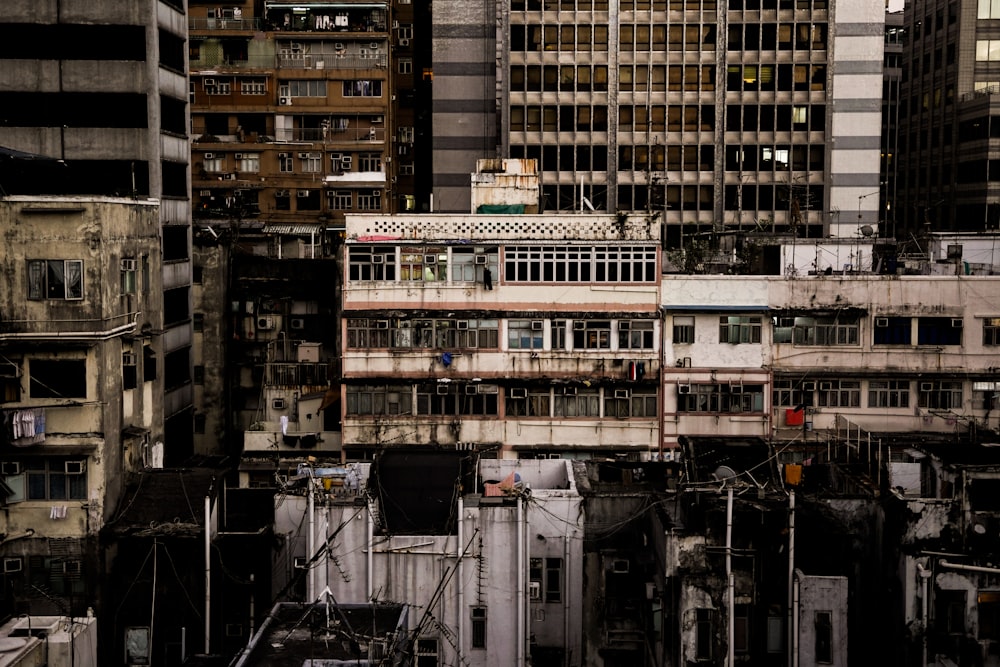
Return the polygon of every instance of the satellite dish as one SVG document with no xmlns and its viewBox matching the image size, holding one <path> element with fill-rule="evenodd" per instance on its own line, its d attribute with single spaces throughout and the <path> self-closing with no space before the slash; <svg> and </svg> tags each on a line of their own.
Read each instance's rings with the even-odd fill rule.
<svg viewBox="0 0 1000 667">
<path fill-rule="evenodd" d="M 873 236 L 874 230 L 872 226 L 868 225 L 863 225 L 860 229 L 860 233 L 867 238 Z"/>
<path fill-rule="evenodd" d="M 736 478 L 739 474 L 731 467 L 724 465 L 720 465 L 713 473 L 714 478 L 719 481 Z"/>
</svg>

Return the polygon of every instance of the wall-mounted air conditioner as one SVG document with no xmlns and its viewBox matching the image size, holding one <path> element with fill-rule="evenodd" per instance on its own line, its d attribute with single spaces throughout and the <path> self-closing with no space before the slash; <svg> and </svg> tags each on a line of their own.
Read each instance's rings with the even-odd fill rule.
<svg viewBox="0 0 1000 667">
<path fill-rule="evenodd" d="M 446 395 L 450 394 L 448 385 L 444 384 L 440 384 L 436 386 L 436 395 Z"/>
<path fill-rule="evenodd" d="M 889 318 L 885 317 L 876 317 L 875 320 L 875 326 L 880 328 L 884 328 L 889 326 Z"/>
<path fill-rule="evenodd" d="M 423 264 L 437 264 L 437 255 L 432 254 L 428 254 L 423 256 Z"/>
<path fill-rule="evenodd" d="M 408 47 L 410 42 L 411 41 L 407 38 L 402 38 L 398 40 L 398 42 L 399 46 L 404 47 Z"/>
<path fill-rule="evenodd" d="M 19 475 L 21 472 L 20 462 L 2 462 L 0 465 L 0 472 L 4 476 L 12 476 Z"/>
<path fill-rule="evenodd" d="M 802 390 L 808 392 L 815 391 L 816 387 L 816 383 L 811 381 L 807 381 L 802 383 Z"/>
<path fill-rule="evenodd" d="M 213 153 L 204 153 L 203 158 L 207 160 L 211 160 L 215 158 L 215 154 Z"/>
<path fill-rule="evenodd" d="M 270 330 L 275 328 L 275 321 L 273 317 L 267 316 L 257 317 L 257 328 L 261 330 Z"/>
<path fill-rule="evenodd" d="M 531 330 L 536 331 L 542 331 L 544 327 L 544 320 L 532 320 L 531 323 Z"/>
<path fill-rule="evenodd" d="M 3 573 L 6 574 L 21 572 L 23 569 L 23 562 L 21 558 L 17 557 L 8 557 L 3 559 Z"/>
<path fill-rule="evenodd" d="M 223 175 L 223 180 L 235 180 L 236 178 L 236 174 L 234 173 L 227 173 Z"/>
<path fill-rule="evenodd" d="M 819 387 L 820 391 L 829 391 L 833 389 L 833 383 L 831 382 L 820 382 Z"/>
<path fill-rule="evenodd" d="M 534 581 L 529 583 L 529 596 L 530 600 L 537 601 L 541 600 L 541 582 Z"/>
<path fill-rule="evenodd" d="M 679 384 L 678 387 L 678 394 L 689 394 L 691 391 L 691 385 L 685 384 Z"/>
<path fill-rule="evenodd" d="M 292 106 L 292 98 L 289 96 L 280 96 L 279 99 L 279 105 L 284 106 Z"/>
<path fill-rule="evenodd" d="M 456 323 L 456 328 L 460 330 L 466 330 L 469 328 L 469 324 L 468 320 L 457 320 Z"/>
<path fill-rule="evenodd" d="M 217 84 L 216 83 L 215 79 L 211 78 L 206 78 L 203 80 L 203 84 L 206 88 L 209 87 L 213 87 Z"/>
<path fill-rule="evenodd" d="M 612 563 L 612 572 L 616 573 L 620 573 L 624 574 L 629 572 L 630 567 L 628 559 L 615 559 Z"/>
<path fill-rule="evenodd" d="M 951 326 L 954 328 L 961 328 L 965 325 L 963 319 L 959 318 L 952 318 L 951 322 Z"/>
<path fill-rule="evenodd" d="M 585 321 L 577 320 L 573 322 L 573 329 L 576 330 L 584 330 L 586 326 L 586 325 Z"/>
<path fill-rule="evenodd" d="M 511 388 L 509 391 L 510 398 L 527 398 L 527 390 L 524 388 Z"/>
<path fill-rule="evenodd" d="M 343 156 L 340 161 L 343 169 L 347 170 L 351 169 L 353 160 L 352 161 L 352 156 Z"/>
<path fill-rule="evenodd" d="M 921 382 L 919 386 L 921 392 L 930 392 L 934 390 L 934 383 L 930 382 Z"/>
<path fill-rule="evenodd" d="M 377 42 L 371 42 L 369 46 L 371 49 L 376 50 L 379 48 L 379 43 Z"/>
<path fill-rule="evenodd" d="M 235 153 L 234 156 L 235 160 L 240 161 L 238 160 L 242 160 L 244 158 L 244 154 L 240 153 Z"/>
<path fill-rule="evenodd" d="M 469 384 L 465 386 L 465 395 L 475 395 L 479 393 L 477 385 L 473 384 Z"/>
<path fill-rule="evenodd" d="M 272 399 L 271 408 L 277 410 L 282 410 L 286 409 L 286 403 L 285 399 L 281 398 Z"/>
<path fill-rule="evenodd" d="M 577 387 L 571 386 L 569 387 L 564 387 L 563 390 L 563 394 L 566 395 L 576 395 L 577 393 Z"/>
<path fill-rule="evenodd" d="M 615 389 L 614 392 L 614 397 L 617 399 L 626 399 L 631 397 L 631 391 L 627 389 Z"/>
<path fill-rule="evenodd" d="M 290 328 L 295 330 L 299 330 L 304 329 L 305 325 L 304 319 L 300 318 L 292 318 L 290 321 Z"/>
</svg>

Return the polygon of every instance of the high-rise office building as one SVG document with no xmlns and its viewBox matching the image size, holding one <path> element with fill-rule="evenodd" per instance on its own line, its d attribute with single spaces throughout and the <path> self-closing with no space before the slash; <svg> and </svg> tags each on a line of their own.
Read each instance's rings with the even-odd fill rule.
<svg viewBox="0 0 1000 667">
<path fill-rule="evenodd" d="M 824 0 L 514 0 L 501 12 L 498 80 L 501 152 L 508 157 L 539 159 L 546 210 L 647 210 L 664 216 L 668 244 L 680 244 L 686 232 L 755 229 L 814 237 L 824 235 L 853 236 L 878 221 L 879 152 L 884 5 L 868 0 L 852 0 L 833 7 Z"/>
</svg>

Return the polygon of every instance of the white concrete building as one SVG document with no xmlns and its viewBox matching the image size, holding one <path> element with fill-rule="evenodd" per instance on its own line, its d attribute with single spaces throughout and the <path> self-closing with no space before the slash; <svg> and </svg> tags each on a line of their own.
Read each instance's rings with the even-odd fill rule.
<svg viewBox="0 0 1000 667">
<path fill-rule="evenodd" d="M 477 666 L 523 665 L 547 649 L 566 659 L 553 664 L 535 660 L 533 664 L 580 665 L 583 596 L 583 518 L 574 464 L 567 461 L 481 461 L 471 480 L 476 486 L 456 494 L 444 513 L 450 518 L 443 530 L 431 530 L 418 516 L 417 497 L 426 500 L 436 493 L 433 476 L 464 455 L 431 453 L 430 459 L 398 451 L 394 463 L 386 464 L 390 456 L 348 470 L 312 470 L 306 495 L 281 495 L 276 501 L 275 532 L 286 540 L 274 569 L 303 577 L 305 599 L 319 599 L 329 592 L 338 603 L 389 602 L 409 604 L 408 628 L 415 640 L 417 655 L 436 656 L 438 663 Z M 367 501 L 338 485 L 349 476 L 367 490 Z M 400 528 L 404 518 L 414 518 L 418 527 Z M 454 494 L 445 475 L 442 493 Z M 417 469 L 429 473 L 413 481 Z M 402 475 L 390 482 L 393 467 Z M 324 489 L 326 480 L 332 480 L 332 492 Z"/>
</svg>

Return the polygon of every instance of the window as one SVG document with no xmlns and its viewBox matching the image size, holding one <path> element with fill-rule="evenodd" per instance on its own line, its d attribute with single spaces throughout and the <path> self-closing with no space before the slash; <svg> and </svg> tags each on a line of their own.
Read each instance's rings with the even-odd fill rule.
<svg viewBox="0 0 1000 667">
<path fill-rule="evenodd" d="M 632 320 L 618 322 L 618 345 L 619 349 L 643 349 L 650 350 L 654 348 L 654 325 L 652 320 Z"/>
<path fill-rule="evenodd" d="M 553 320 L 551 330 L 551 348 L 554 350 L 560 350 L 569 349 L 568 345 L 570 339 L 567 335 L 567 331 L 569 324 L 569 320 Z"/>
<path fill-rule="evenodd" d="M 833 380 L 819 382 L 818 406 L 826 407 L 860 407 L 860 381 Z"/>
<path fill-rule="evenodd" d="M 323 98 L 327 97 L 327 82 L 324 80 L 293 80 L 288 82 L 288 86 L 289 96 L 296 97 L 316 97 Z"/>
<path fill-rule="evenodd" d="M 347 319 L 347 346 L 354 349 L 379 348 L 390 348 L 390 321 L 386 319 Z"/>
<path fill-rule="evenodd" d="M 328 207 L 332 210 L 351 210 L 353 202 L 353 193 L 349 190 L 327 190 Z"/>
<path fill-rule="evenodd" d="M 240 91 L 242 95 L 255 95 L 253 96 L 265 95 L 267 91 L 267 80 L 264 78 L 240 78 Z"/>
<path fill-rule="evenodd" d="M 691 344 L 695 342 L 695 318 L 692 316 L 673 316 L 673 333 L 672 335 L 674 344 Z"/>
<path fill-rule="evenodd" d="M 143 373 L 143 381 L 154 381 L 157 377 L 157 360 L 155 351 L 150 346 L 143 346 L 143 365 L 142 369 Z"/>
<path fill-rule="evenodd" d="M 611 320 L 574 320 L 573 325 L 573 348 L 594 350 L 601 349 L 610 349 L 611 337 Z"/>
<path fill-rule="evenodd" d="M 398 134 L 399 142 L 404 143 L 414 143 L 415 139 L 415 128 L 411 126 L 402 126 L 398 128 Z"/>
<path fill-rule="evenodd" d="M 963 322 L 962 318 L 936 317 L 919 317 L 917 323 L 918 345 L 962 345 Z"/>
<path fill-rule="evenodd" d="M 120 286 L 122 295 L 134 295 L 137 291 L 137 284 L 138 266 L 135 258 L 124 258 L 121 260 L 120 279 Z"/>
<path fill-rule="evenodd" d="M 284 173 L 292 173 L 294 170 L 294 165 L 291 153 L 283 152 L 278 154 L 278 158 L 279 172 Z"/>
<path fill-rule="evenodd" d="M 361 153 L 358 157 L 358 170 L 365 172 L 382 172 L 382 166 L 381 155 L 377 153 Z"/>
<path fill-rule="evenodd" d="M 401 280 L 433 282 L 447 280 L 447 255 L 446 248 L 440 247 L 403 247 L 401 251 Z"/>
<path fill-rule="evenodd" d="M 381 200 L 381 190 L 371 190 L 373 191 L 363 193 L 359 192 L 357 198 L 357 208 L 361 211 L 378 211 L 382 209 Z"/>
<path fill-rule="evenodd" d="M 193 368 L 193 382 L 199 385 L 204 384 L 205 372 L 205 367 L 202 365 L 195 365 Z"/>
<path fill-rule="evenodd" d="M 588 388 L 569 386 L 567 387 L 556 387 L 553 404 L 555 417 L 585 417 L 600 418 L 600 394 L 596 388 Z"/>
<path fill-rule="evenodd" d="M 615 283 L 652 282 L 656 280 L 656 247 L 634 246 L 514 246 L 505 251 L 505 279 L 512 282 L 596 283 Z"/>
<path fill-rule="evenodd" d="M 413 415 L 412 387 L 404 385 L 389 385 L 387 386 L 347 386 L 346 410 L 348 415 Z"/>
<path fill-rule="evenodd" d="M 976 40 L 976 61 L 1000 61 L 1000 40 Z"/>
<path fill-rule="evenodd" d="M 137 364 L 134 352 L 130 349 L 123 349 L 122 356 L 122 373 L 123 389 L 128 390 L 137 388 Z"/>
<path fill-rule="evenodd" d="M 762 412 L 764 408 L 764 400 L 763 385 L 723 384 L 692 384 L 690 385 L 680 385 L 678 389 L 678 403 L 677 408 L 679 412 L 714 412 L 723 413 Z"/>
<path fill-rule="evenodd" d="M 551 403 L 551 390 L 547 388 L 515 387 L 509 387 L 505 399 L 505 415 L 509 417 L 547 417 L 551 415 L 550 409 Z"/>
<path fill-rule="evenodd" d="M 544 320 L 508 320 L 508 347 L 512 350 L 539 350 L 543 348 Z"/>
<path fill-rule="evenodd" d="M 397 34 L 399 39 L 413 39 L 413 25 L 404 23 L 400 24 L 397 30 Z"/>
<path fill-rule="evenodd" d="M 30 398 L 87 398 L 87 386 L 86 363 L 85 359 L 44 359 L 34 358 L 29 361 L 29 371 L 30 375 L 29 390 Z"/>
<path fill-rule="evenodd" d="M 487 611 L 486 607 L 473 607 L 471 610 L 471 647 L 475 649 L 485 649 L 487 644 Z"/>
<path fill-rule="evenodd" d="M 51 299 L 78 300 L 83 298 L 83 260 L 28 260 L 28 298 L 34 300 Z"/>
<path fill-rule="evenodd" d="M 413 66 L 412 58 L 400 58 L 398 62 L 398 72 L 405 75 L 412 74 L 412 64 Z"/>
<path fill-rule="evenodd" d="M 204 86 L 206 94 L 213 96 L 222 95 L 231 95 L 231 81 L 221 81 L 214 79 L 204 79 Z"/>
<path fill-rule="evenodd" d="M 260 153 L 237 153 L 237 169 L 239 172 L 254 173 L 258 173 L 260 170 Z"/>
<path fill-rule="evenodd" d="M 382 80 L 375 80 L 345 80 L 343 83 L 343 97 L 382 97 Z"/>
<path fill-rule="evenodd" d="M 922 408 L 937 409 L 958 409 L 962 408 L 963 398 L 962 383 L 958 381 L 919 381 L 918 406 Z"/>
<path fill-rule="evenodd" d="M 85 500 L 87 496 L 86 460 L 50 457 L 43 459 L 25 459 L 22 466 L 26 473 L 27 491 L 27 500 Z"/>
<path fill-rule="evenodd" d="M 986 381 L 973 382 L 973 409 L 982 410 L 996 410 L 1000 405 L 1000 382 Z"/>
<path fill-rule="evenodd" d="M 813 394 L 812 390 L 806 391 L 803 381 L 792 379 L 775 379 L 772 386 L 772 399 L 774 407 L 796 407 L 802 405 L 812 405 Z M 815 383 L 810 383 L 810 387 Z"/>
<path fill-rule="evenodd" d="M 539 599 L 544 602 L 560 602 L 562 598 L 562 574 L 563 562 L 561 558 L 550 558 L 530 558 L 529 567 L 529 581 L 539 588 Z"/>
<path fill-rule="evenodd" d="M 706 608 L 694 609 L 695 615 L 695 659 L 707 661 L 712 659 L 713 655 L 715 610 Z"/>
<path fill-rule="evenodd" d="M 442 318 L 439 319 L 393 320 L 382 320 L 378 322 L 386 323 L 390 331 L 390 343 L 392 347 L 403 348 L 446 349 L 498 349 L 498 319 L 464 319 Z"/>
<path fill-rule="evenodd" d="M 909 404 L 910 381 L 906 380 L 899 380 L 877 381 L 869 381 L 868 407 L 875 408 L 906 408 Z"/>
<path fill-rule="evenodd" d="M 912 335 L 911 319 L 907 317 L 874 317 L 874 336 L 873 341 L 875 345 L 911 345 Z"/>
<path fill-rule="evenodd" d="M 300 158 L 302 166 L 302 173 L 318 173 L 322 172 L 323 154 L 319 152 L 309 152 L 300 154 Z"/>
<path fill-rule="evenodd" d="M 720 343 L 740 344 L 745 343 L 761 343 L 761 316 L 721 316 L 720 321 Z"/>
<path fill-rule="evenodd" d="M 992 590 L 990 591 L 980 591 L 977 595 L 977 604 L 979 624 L 978 639 L 983 640 L 990 640 L 995 641 L 1000 640 L 1000 592 Z"/>
<path fill-rule="evenodd" d="M 209 173 L 218 173 L 224 171 L 224 157 L 222 154 L 206 153 L 203 158 L 202 166 L 205 171 Z"/>
<path fill-rule="evenodd" d="M 454 382 L 448 383 L 423 384 L 417 386 L 417 415 L 454 415 L 477 416 L 498 416 L 498 386 L 481 383 L 460 384 Z"/>
<path fill-rule="evenodd" d="M 414 667 L 438 667 L 438 639 L 418 638 L 416 644 L 415 660 Z"/>
<path fill-rule="evenodd" d="M 798 345 L 837 346 L 850 346 L 859 344 L 860 323 L 857 317 L 836 315 L 832 316 L 805 316 L 781 317 L 773 318 L 776 326 L 775 337 L 775 342 L 789 342 L 782 339 L 784 332 L 780 330 L 791 326 L 792 342 Z"/>
<path fill-rule="evenodd" d="M 450 277 L 453 282 L 483 282 L 488 270 L 491 277 L 498 275 L 498 257 L 496 248 L 489 249 L 481 247 L 451 247 L 451 258 Z"/>
<path fill-rule="evenodd" d="M 657 395 L 655 391 L 644 390 L 605 388 L 604 393 L 604 416 L 612 418 L 647 417 L 657 417 Z"/>
<path fill-rule="evenodd" d="M 348 259 L 349 268 L 348 270 L 349 280 L 353 281 L 396 280 L 396 267 L 395 248 L 382 246 L 355 246 L 349 248 Z"/>
<path fill-rule="evenodd" d="M 832 663 L 833 630 L 832 625 L 832 612 L 828 611 L 817 611 L 815 614 L 815 659 L 817 663 Z"/>
<path fill-rule="evenodd" d="M 988 318 L 984 319 L 983 328 L 983 345 L 993 346 L 1000 345 L 1000 317 Z"/>
<path fill-rule="evenodd" d="M 734 605 L 734 652 L 742 654 L 749 653 L 750 649 L 751 630 L 750 617 L 750 606 L 743 604 Z"/>
</svg>

